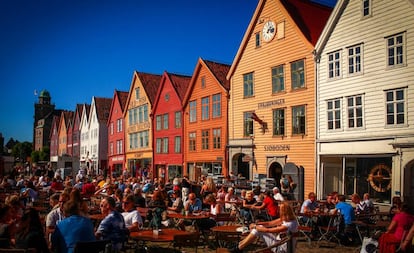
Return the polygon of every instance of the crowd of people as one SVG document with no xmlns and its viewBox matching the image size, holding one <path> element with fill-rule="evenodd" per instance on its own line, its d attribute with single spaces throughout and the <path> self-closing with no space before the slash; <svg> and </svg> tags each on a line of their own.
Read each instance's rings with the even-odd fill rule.
<svg viewBox="0 0 414 253">
<path fill-rule="evenodd" d="M 155 229 L 174 226 L 183 229 L 189 224 L 184 219 L 177 222 L 168 218 L 168 213 L 192 213 L 201 212 L 209 214 L 207 218 L 197 220 L 196 225 L 202 232 L 223 223 L 215 220 L 216 215 L 226 212 L 233 216 L 238 216 L 243 224 L 249 226 L 250 232 L 245 239 L 232 248 L 231 252 L 240 252 L 258 238 L 262 238 L 268 246 L 280 239 L 275 235 L 281 232 L 294 233 L 298 231 L 298 221 L 311 224 L 315 229 L 328 221 L 321 219 L 314 221 L 311 214 L 326 212 L 334 215 L 341 214 L 344 231 L 342 235 L 345 239 L 356 240 L 352 228 L 357 217 L 364 217 L 374 211 L 374 206 L 367 192 L 362 198 L 357 194 L 353 194 L 348 202 L 345 196 L 334 192 L 327 195 L 325 201 L 317 201 L 315 193 L 311 192 L 297 212 L 288 201 L 297 185 L 287 176 L 283 176 L 280 182 L 280 188 L 264 189 L 260 188 L 237 190 L 231 185 L 217 186 L 211 177 L 203 177 L 197 190 L 187 177 L 177 178 L 166 183 L 161 180 L 122 176 L 115 178 L 91 177 L 80 173 L 73 178 L 67 176 L 64 180 L 59 173 L 54 173 L 52 178 L 46 173 L 39 176 L 4 176 L 1 180 L 0 189 L 12 189 L 15 193 L 8 194 L 0 210 L 0 238 L 8 240 L 2 240 L 0 247 L 36 248 L 39 253 L 52 251 L 59 252 L 72 252 L 76 243 L 80 241 L 110 240 L 114 250 L 121 250 L 129 233 L 140 230 L 146 227 Z M 412 226 L 414 219 L 401 199 L 395 197 L 390 211 L 391 223 L 386 232 L 379 238 L 380 252 L 392 252 L 396 245 L 405 250 L 412 246 L 408 241 L 414 234 Z M 51 208 L 43 218 L 32 205 L 46 193 Z M 103 216 L 99 222 L 95 222 L 88 217 L 94 212 L 99 212 Z M 146 208 L 150 211 L 143 218 L 137 208 Z M 99 199 L 98 205 L 93 203 L 92 199 Z M 296 218 L 295 213 L 301 217 Z"/>
</svg>

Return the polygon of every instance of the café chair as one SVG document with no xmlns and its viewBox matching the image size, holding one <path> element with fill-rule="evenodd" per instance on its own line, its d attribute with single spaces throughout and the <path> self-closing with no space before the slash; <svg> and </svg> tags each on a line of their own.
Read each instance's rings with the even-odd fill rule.
<svg viewBox="0 0 414 253">
<path fill-rule="evenodd" d="M 323 241 L 324 240 L 328 242 L 330 242 L 334 239 L 339 245 L 341 245 L 341 241 L 339 237 L 341 232 L 341 230 L 343 223 L 343 218 L 341 214 L 336 214 L 338 215 L 330 215 L 330 219 L 329 220 L 328 225 L 326 225 L 318 226 L 321 236 L 318 241 L 319 242 Z"/>
<path fill-rule="evenodd" d="M 194 249 L 196 253 L 199 245 L 200 247 L 200 241 L 199 243 L 200 238 L 200 234 L 198 232 L 194 232 L 189 235 L 187 234 L 183 235 L 179 234 L 180 235 L 174 235 L 174 239 L 172 243 L 173 248 L 181 250 L 182 247 L 187 247 L 194 248 Z"/>
<path fill-rule="evenodd" d="M 96 240 L 98 241 L 81 242 L 77 242 L 75 245 L 73 253 L 86 253 L 84 252 L 91 253 L 110 253 L 112 250 L 112 245 L 110 240 Z"/>
</svg>

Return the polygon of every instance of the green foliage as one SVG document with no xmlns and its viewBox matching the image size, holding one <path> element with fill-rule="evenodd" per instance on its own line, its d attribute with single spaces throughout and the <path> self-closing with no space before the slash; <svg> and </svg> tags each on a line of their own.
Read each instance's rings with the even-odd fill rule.
<svg viewBox="0 0 414 253">
<path fill-rule="evenodd" d="M 32 147 L 32 143 L 28 142 L 24 142 L 22 143 L 18 142 L 13 146 L 12 151 L 12 155 L 17 159 L 18 157 L 21 162 L 25 162 L 29 156 L 30 157 L 31 157 Z"/>
</svg>

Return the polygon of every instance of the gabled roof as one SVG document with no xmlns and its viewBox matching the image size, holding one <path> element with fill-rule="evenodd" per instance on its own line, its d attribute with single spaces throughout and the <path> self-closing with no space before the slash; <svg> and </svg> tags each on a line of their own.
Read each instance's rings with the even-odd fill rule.
<svg viewBox="0 0 414 253">
<path fill-rule="evenodd" d="M 74 112 L 72 111 L 63 111 L 62 113 L 64 121 L 66 125 L 65 126 L 67 130 L 69 126 L 73 117 Z M 61 120 L 62 122 L 62 119 Z"/>
<path fill-rule="evenodd" d="M 226 76 L 231 66 L 232 65 L 219 63 L 207 60 L 204 60 L 204 62 L 211 72 L 216 78 L 219 83 L 227 90 L 231 89 L 230 88 L 230 83 L 226 78 Z"/>
<path fill-rule="evenodd" d="M 97 118 L 99 122 L 99 123 L 106 124 L 107 121 L 109 116 L 112 102 L 112 98 L 106 98 L 98 97 L 94 97 L 95 102 L 95 106 Z"/>
<path fill-rule="evenodd" d="M 180 75 L 178 74 L 169 73 L 166 71 L 164 71 L 160 83 L 156 98 L 155 99 L 152 109 L 154 113 L 157 110 L 158 102 L 160 98 L 164 86 L 168 78 L 169 81 L 170 79 L 170 82 L 177 96 L 180 101 L 182 107 L 184 97 L 189 86 L 191 80 L 191 76 Z"/>
<path fill-rule="evenodd" d="M 183 101 L 183 99 L 187 90 L 189 84 L 191 79 L 191 76 L 180 75 L 166 72 L 178 96 L 181 101 Z"/>
<path fill-rule="evenodd" d="M 216 80 L 218 84 L 222 86 L 227 93 L 230 89 L 230 84 L 229 80 L 226 79 L 226 76 L 230 68 L 230 65 L 226 64 L 219 63 L 207 60 L 203 60 L 202 58 L 199 58 L 191 79 L 189 86 L 183 100 L 183 106 L 185 106 L 191 96 L 192 93 L 198 77 L 199 76 L 199 72 L 202 66 L 204 66 L 211 74 Z"/>
<path fill-rule="evenodd" d="M 332 12 L 332 14 L 328 20 L 322 32 L 320 37 L 315 46 L 315 50 L 314 54 L 315 54 L 317 58 L 318 56 L 323 50 L 326 44 L 329 39 L 332 32 L 335 28 L 342 14 L 349 2 L 349 0 L 339 0 L 335 6 Z"/>
<path fill-rule="evenodd" d="M 115 90 L 110 109 L 110 113 L 108 117 L 108 121 L 107 124 L 109 124 L 111 120 L 112 114 L 114 110 L 114 106 L 116 101 L 118 101 L 119 104 L 123 115 L 125 108 L 129 93 L 128 92 Z"/>
<path fill-rule="evenodd" d="M 298 30 L 309 43 L 314 46 L 316 43 L 332 11 L 332 8 L 312 2 L 309 0 L 271 0 L 277 4 L 280 9 L 285 15 L 288 20 L 295 24 Z M 260 0 L 247 29 L 237 53 L 234 59 L 231 67 L 226 78 L 229 80 L 237 66 L 246 47 L 250 37 L 254 36 L 253 32 L 259 20 L 262 11 L 266 3 L 272 1 L 268 0 Z"/>
<path fill-rule="evenodd" d="M 318 39 L 321 34 L 332 11 L 332 8 L 312 2 L 308 0 L 280 0 L 290 15 L 302 32 L 305 37 L 314 45 L 316 44 Z"/>
<path fill-rule="evenodd" d="M 119 103 L 122 111 L 126 110 L 125 109 L 126 104 L 128 97 L 129 93 L 124 91 L 116 91 L 118 99 L 119 99 Z"/>
<path fill-rule="evenodd" d="M 151 104 L 154 102 L 158 90 L 159 84 L 160 86 L 161 75 L 158 75 L 140 72 L 136 71 L 136 73 L 141 81 L 141 82 Z"/>
</svg>

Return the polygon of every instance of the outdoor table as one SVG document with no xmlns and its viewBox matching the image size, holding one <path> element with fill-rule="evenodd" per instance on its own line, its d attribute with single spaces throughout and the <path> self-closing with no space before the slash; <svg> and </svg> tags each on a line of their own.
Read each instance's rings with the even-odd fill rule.
<svg viewBox="0 0 414 253">
<path fill-rule="evenodd" d="M 173 219 L 175 228 L 176 227 L 177 228 L 181 227 L 179 225 L 180 220 L 189 220 L 191 221 L 193 226 L 195 225 L 195 221 L 197 220 L 209 218 L 211 217 L 209 215 L 205 213 L 193 214 L 190 213 L 187 215 L 179 213 L 178 213 L 171 212 L 167 213 L 167 217 Z M 198 228 L 196 225 L 196 230 L 198 230 Z"/>
<path fill-rule="evenodd" d="M 188 235 L 192 234 L 190 232 L 176 229 L 172 229 L 166 228 L 168 229 L 159 229 L 157 234 L 153 232 L 155 231 L 151 230 L 143 230 L 132 232 L 130 233 L 129 237 L 137 241 L 146 242 L 171 242 L 174 240 L 174 236 L 177 235 Z"/>
<path fill-rule="evenodd" d="M 237 225 L 224 225 L 222 226 L 216 226 L 210 229 L 211 231 L 215 233 L 216 242 L 219 247 L 226 247 L 228 243 L 239 242 L 243 234 L 243 226 Z M 245 231 L 246 232 L 249 230 Z"/>
</svg>

